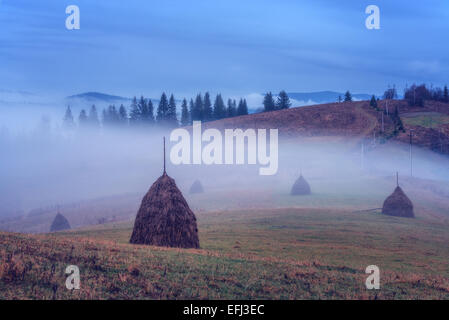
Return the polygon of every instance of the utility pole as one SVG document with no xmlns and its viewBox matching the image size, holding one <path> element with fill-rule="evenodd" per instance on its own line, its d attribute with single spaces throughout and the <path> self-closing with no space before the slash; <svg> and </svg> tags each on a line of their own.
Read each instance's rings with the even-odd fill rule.
<svg viewBox="0 0 449 320">
<path fill-rule="evenodd" d="M 382 133 L 384 133 L 384 112 L 382 112 Z"/>
<path fill-rule="evenodd" d="M 414 107 L 416 104 L 416 93 L 415 89 L 416 91 L 416 87 L 414 84 L 413 88 L 414 100 Z"/>
</svg>

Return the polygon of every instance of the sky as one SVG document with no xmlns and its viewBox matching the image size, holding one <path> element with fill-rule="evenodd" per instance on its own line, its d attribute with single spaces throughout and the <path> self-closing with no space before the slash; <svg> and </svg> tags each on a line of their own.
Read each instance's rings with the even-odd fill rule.
<svg viewBox="0 0 449 320">
<path fill-rule="evenodd" d="M 0 0 L 0 91 L 15 91 L 66 96 L 89 91 L 95 91 L 124 96 L 142 95 L 156 97 L 163 91 L 175 93 L 177 98 L 207 91 L 229 95 L 244 95 L 269 91 L 306 92 L 326 90 L 342 91 L 349 90 L 354 93 L 382 93 L 387 86 L 394 84 L 400 88 L 413 82 L 424 82 L 440 86 L 449 83 L 449 0 L 414 1 L 398 0 L 345 1 L 253 0 L 128 0 Z M 380 30 L 368 30 L 365 26 L 365 7 L 375 3 L 380 9 Z M 77 5 L 80 10 L 80 30 L 66 30 L 66 7 L 70 5 Z"/>
</svg>

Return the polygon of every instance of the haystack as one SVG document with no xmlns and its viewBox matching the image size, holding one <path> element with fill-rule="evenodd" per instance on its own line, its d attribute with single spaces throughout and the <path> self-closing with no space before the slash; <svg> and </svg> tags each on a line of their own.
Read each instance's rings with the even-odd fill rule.
<svg viewBox="0 0 449 320">
<path fill-rule="evenodd" d="M 199 242 L 196 218 L 194 214 L 191 210 L 182 194 L 176 185 L 175 180 L 167 175 L 165 169 L 165 139 L 164 141 L 164 171 L 162 176 L 157 179 L 143 199 L 135 221 L 134 228 L 131 236 L 130 243 L 137 244 L 143 244 L 159 246 L 185 248 L 199 248 Z"/>
<path fill-rule="evenodd" d="M 297 179 L 292 187 L 291 191 L 291 195 L 307 195 L 311 194 L 311 189 L 309 183 L 303 178 L 302 173 L 298 179 Z"/>
<path fill-rule="evenodd" d="M 54 232 L 59 231 L 72 229 L 68 221 L 63 215 L 58 212 L 52 223 L 50 228 L 50 232 Z"/>
<path fill-rule="evenodd" d="M 189 192 L 191 194 L 203 193 L 204 191 L 203 187 L 200 181 L 199 180 L 195 180 L 193 184 L 191 186 Z"/>
<path fill-rule="evenodd" d="M 414 218 L 413 205 L 411 201 L 399 186 L 397 186 L 393 193 L 385 200 L 383 205 L 382 212 L 383 214 L 392 216 L 403 217 Z"/>
</svg>

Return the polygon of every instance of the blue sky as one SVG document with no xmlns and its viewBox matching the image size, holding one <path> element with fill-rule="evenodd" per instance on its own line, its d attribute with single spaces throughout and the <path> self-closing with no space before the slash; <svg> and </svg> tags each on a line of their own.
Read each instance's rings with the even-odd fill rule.
<svg viewBox="0 0 449 320">
<path fill-rule="evenodd" d="M 178 96 L 189 96 L 201 91 L 221 92 L 227 95 L 240 95 L 285 89 L 289 91 L 349 90 L 353 92 L 380 93 L 389 84 L 396 84 L 400 89 L 408 82 L 425 82 L 440 86 L 449 82 L 449 0 L 413 1 L 396 0 L 380 1 L 355 1 L 289 0 L 190 0 L 128 0 L 0 0 L 0 89 L 67 95 L 88 91 L 97 91 L 127 96 L 135 95 L 158 96 L 161 91 L 174 92 Z M 65 7 L 72 4 L 78 5 L 81 13 L 81 30 L 68 31 L 65 27 Z M 381 13 L 381 30 L 367 30 L 365 26 L 365 7 L 371 4 L 379 5 Z"/>
</svg>

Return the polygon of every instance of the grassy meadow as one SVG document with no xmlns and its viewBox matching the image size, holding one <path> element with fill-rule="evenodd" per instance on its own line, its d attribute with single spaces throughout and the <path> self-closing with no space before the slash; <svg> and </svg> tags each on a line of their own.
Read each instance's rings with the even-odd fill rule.
<svg viewBox="0 0 449 320">
<path fill-rule="evenodd" d="M 30 235 L 11 233 L 0 233 L 0 256 L 2 262 L 0 272 L 0 299 L 449 299 L 449 246 L 449 225 L 445 222 L 429 220 L 425 218 L 407 219 L 383 216 L 377 211 L 358 211 L 338 209 L 276 208 L 202 212 L 197 213 L 201 249 L 178 249 L 133 245 L 128 244 L 133 222 L 114 223 L 54 234 Z M 79 265 L 81 276 L 81 290 L 70 291 L 65 288 L 65 267 L 70 264 Z M 381 290 L 367 290 L 365 286 L 365 267 L 372 264 L 377 265 L 381 273 Z"/>
</svg>

